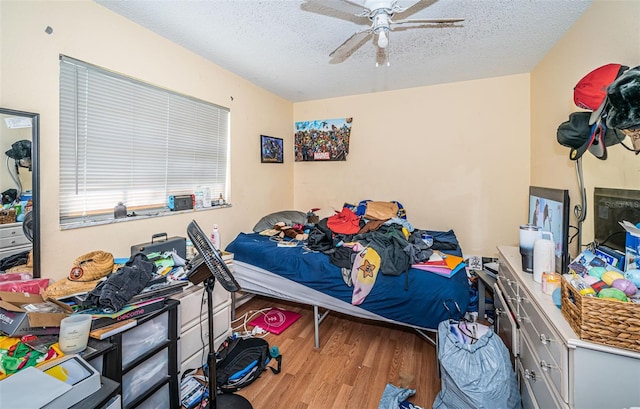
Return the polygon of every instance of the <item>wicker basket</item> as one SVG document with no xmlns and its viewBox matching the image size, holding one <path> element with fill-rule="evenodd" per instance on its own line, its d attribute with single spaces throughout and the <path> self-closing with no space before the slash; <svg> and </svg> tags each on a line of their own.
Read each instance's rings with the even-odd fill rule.
<svg viewBox="0 0 640 409">
<path fill-rule="evenodd" d="M 635 351 L 640 351 L 640 304 L 630 303 L 583 296 L 563 276 L 561 287 L 562 296 L 561 301 L 561 311 L 578 337 L 592 342 Z"/>
<path fill-rule="evenodd" d="M 16 222 L 16 211 L 13 207 L 8 209 L 1 209 L 0 212 L 0 224 L 5 224 L 12 223 Z"/>
</svg>

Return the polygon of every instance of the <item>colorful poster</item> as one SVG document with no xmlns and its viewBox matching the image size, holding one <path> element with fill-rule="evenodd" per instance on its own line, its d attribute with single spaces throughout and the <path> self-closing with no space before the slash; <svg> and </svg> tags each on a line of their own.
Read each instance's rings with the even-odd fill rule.
<svg viewBox="0 0 640 409">
<path fill-rule="evenodd" d="M 349 141 L 352 122 L 352 118 L 343 118 L 339 119 L 320 120 L 296 122 L 295 127 L 294 143 L 295 149 L 295 161 L 345 161 L 349 152 Z"/>
</svg>

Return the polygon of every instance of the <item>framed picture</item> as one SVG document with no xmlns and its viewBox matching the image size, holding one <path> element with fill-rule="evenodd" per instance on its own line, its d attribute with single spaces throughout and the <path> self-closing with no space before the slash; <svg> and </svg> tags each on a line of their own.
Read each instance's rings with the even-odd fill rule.
<svg viewBox="0 0 640 409">
<path fill-rule="evenodd" d="M 261 157 L 261 163 L 283 163 L 283 139 L 279 138 L 272 137 L 264 135 L 260 135 Z"/>
<path fill-rule="evenodd" d="M 345 161 L 349 152 L 349 144 L 352 122 L 352 118 L 341 118 L 335 119 L 318 120 L 295 122 L 294 149 L 295 161 Z"/>
</svg>

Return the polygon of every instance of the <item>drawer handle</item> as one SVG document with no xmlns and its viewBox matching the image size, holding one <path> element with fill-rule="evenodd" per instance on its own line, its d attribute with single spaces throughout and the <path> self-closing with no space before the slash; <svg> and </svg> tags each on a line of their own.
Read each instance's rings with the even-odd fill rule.
<svg viewBox="0 0 640 409">
<path fill-rule="evenodd" d="M 552 340 L 553 339 L 549 338 L 544 334 L 540 334 L 539 338 L 541 343 L 544 345 L 549 344 Z"/>
<path fill-rule="evenodd" d="M 542 370 L 547 371 L 548 371 L 551 369 L 556 368 L 552 365 L 545 362 L 547 361 L 541 360 L 539 363 L 540 366 Z"/>
<path fill-rule="evenodd" d="M 536 382 L 536 376 L 535 372 L 528 369 L 525 369 L 525 378 L 526 378 L 532 381 L 532 382 Z"/>
</svg>

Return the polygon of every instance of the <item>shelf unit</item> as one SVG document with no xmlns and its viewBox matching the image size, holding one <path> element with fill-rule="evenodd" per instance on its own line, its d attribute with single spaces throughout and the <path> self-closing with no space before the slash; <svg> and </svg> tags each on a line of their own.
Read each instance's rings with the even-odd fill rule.
<svg viewBox="0 0 640 409">
<path fill-rule="evenodd" d="M 178 350 L 179 326 L 178 310 L 179 302 L 169 299 L 162 309 L 139 318 L 136 326 L 128 330 L 110 337 L 108 341 L 115 345 L 115 350 L 106 355 L 103 364 L 103 375 L 119 383 L 123 409 L 164 407 L 179 408 Z"/>
</svg>

